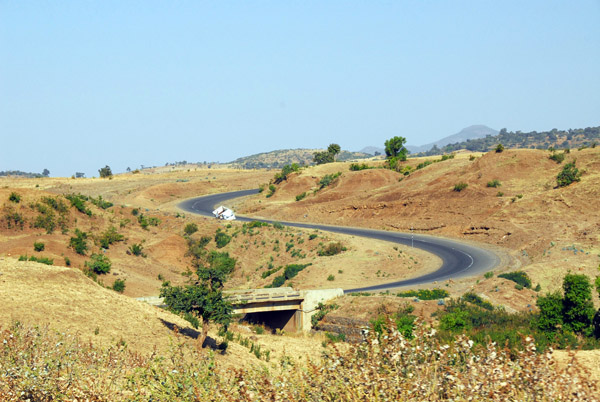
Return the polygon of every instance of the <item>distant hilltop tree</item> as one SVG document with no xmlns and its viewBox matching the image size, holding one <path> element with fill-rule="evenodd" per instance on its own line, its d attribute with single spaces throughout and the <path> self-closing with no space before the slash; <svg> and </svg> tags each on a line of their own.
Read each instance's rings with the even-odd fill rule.
<svg viewBox="0 0 600 402">
<path fill-rule="evenodd" d="M 105 167 L 98 170 L 101 178 L 109 178 L 113 176 L 111 169 L 107 164 Z"/>
<path fill-rule="evenodd" d="M 44 169 L 42 173 L 42 174 L 44 177 L 48 177 L 50 173 L 51 172 L 47 169 Z"/>
<path fill-rule="evenodd" d="M 83 178 L 85 177 L 85 173 L 81 172 L 76 172 L 75 175 L 76 178 Z"/>
<path fill-rule="evenodd" d="M 337 144 L 332 144 L 328 145 L 327 151 L 319 152 L 314 153 L 313 161 L 318 165 L 327 163 L 331 163 L 335 161 L 335 156 L 341 152 L 341 147 Z"/>
</svg>

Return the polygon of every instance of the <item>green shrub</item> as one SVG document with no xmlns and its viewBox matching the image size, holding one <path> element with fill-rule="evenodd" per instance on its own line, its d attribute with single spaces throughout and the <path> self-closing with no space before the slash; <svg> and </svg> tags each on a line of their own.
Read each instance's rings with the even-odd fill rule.
<svg viewBox="0 0 600 402">
<path fill-rule="evenodd" d="M 352 171 L 358 171 L 362 170 L 371 169 L 367 164 L 363 163 L 362 164 L 356 163 L 351 163 L 349 168 L 351 172 Z"/>
<path fill-rule="evenodd" d="M 501 197 L 505 195 L 504 194 L 502 191 L 498 191 L 496 195 L 497 197 Z"/>
<path fill-rule="evenodd" d="M 222 248 L 226 246 L 232 240 L 231 236 L 224 232 L 219 229 L 218 229 L 215 235 L 215 241 L 217 248 Z"/>
<path fill-rule="evenodd" d="M 103 199 L 101 195 L 99 195 L 95 200 L 93 197 L 89 197 L 89 201 L 93 204 L 102 209 L 107 209 L 113 206 L 114 204 L 110 202 Z"/>
<path fill-rule="evenodd" d="M 291 279 L 297 275 L 301 271 L 312 264 L 310 262 L 306 264 L 290 264 L 286 266 L 282 275 L 275 277 L 271 285 L 266 287 L 279 287 L 283 285 L 285 281 Z"/>
<path fill-rule="evenodd" d="M 105 274 L 109 273 L 112 264 L 108 257 L 102 254 L 93 254 L 90 256 L 90 260 L 85 262 L 85 266 L 91 271 L 96 274 Z"/>
<path fill-rule="evenodd" d="M 21 199 L 21 197 L 18 193 L 14 192 L 10 192 L 12 193 L 9 196 L 9 201 L 16 203 L 19 203 Z"/>
<path fill-rule="evenodd" d="M 331 274 L 327 277 L 328 282 L 329 281 L 333 281 L 335 280 L 335 276 Z"/>
<path fill-rule="evenodd" d="M 30 258 L 29 256 L 29 261 L 32 261 L 40 263 L 47 265 L 53 265 L 53 259 L 51 259 L 47 257 L 39 257 L 31 256 Z"/>
<path fill-rule="evenodd" d="M 330 185 L 340 176 L 341 176 L 342 172 L 338 172 L 334 174 L 328 174 L 321 178 L 319 182 L 319 189 L 322 189 Z"/>
<path fill-rule="evenodd" d="M 295 199 L 296 201 L 300 201 L 306 197 L 307 193 L 305 192 L 302 193 L 298 195 L 296 195 Z"/>
<path fill-rule="evenodd" d="M 472 292 L 468 292 L 468 293 L 463 294 L 462 299 L 468 302 L 483 308 L 487 310 L 493 310 L 494 308 L 492 304 L 490 302 L 485 300 L 480 296 Z"/>
<path fill-rule="evenodd" d="M 75 229 L 75 236 L 70 238 L 70 247 L 74 249 L 75 252 L 81 255 L 85 255 L 88 248 L 87 243 L 87 233 L 83 232 L 78 229 Z"/>
<path fill-rule="evenodd" d="M 500 142 L 495 148 L 495 152 L 498 153 L 500 153 L 504 151 L 504 147 Z"/>
<path fill-rule="evenodd" d="M 143 229 L 147 230 L 149 225 L 150 226 L 158 226 L 160 223 L 160 219 L 159 219 L 155 217 L 148 217 L 143 214 L 140 214 L 137 219 L 138 219 L 138 222 Z"/>
<path fill-rule="evenodd" d="M 244 226 L 250 229 L 264 227 L 268 227 L 270 223 L 255 220 L 244 224 L 243 226 Z"/>
<path fill-rule="evenodd" d="M 143 252 L 143 248 L 142 244 L 137 243 L 133 243 L 128 249 L 127 254 L 130 254 L 135 256 L 139 256 L 146 257 L 146 256 Z"/>
<path fill-rule="evenodd" d="M 70 265 L 71 267 L 71 261 L 68 257 L 64 257 L 64 260 L 65 266 L 69 267 Z"/>
<path fill-rule="evenodd" d="M 313 233 L 314 234 L 310 234 L 309 236 L 309 240 L 313 240 L 318 237 L 318 235 Z"/>
<path fill-rule="evenodd" d="M 595 311 L 592 300 L 592 286 L 588 277 L 584 275 L 572 274 L 566 274 L 563 280 L 564 299 L 563 300 L 563 321 L 566 327 L 577 333 L 583 333 L 591 327 L 592 321 Z"/>
<path fill-rule="evenodd" d="M 26 220 L 22 215 L 10 207 L 4 207 L 5 216 L 4 214 L 4 220 L 6 223 L 8 229 L 12 229 L 13 227 L 23 229 Z"/>
<path fill-rule="evenodd" d="M 34 242 L 33 247 L 34 245 L 34 249 L 36 252 L 40 252 L 44 250 L 45 248 L 45 244 L 42 242 Z"/>
<path fill-rule="evenodd" d="M 321 249 L 317 252 L 319 256 L 331 256 L 339 254 L 342 252 L 347 250 L 347 248 L 343 246 L 340 242 L 336 242 L 334 243 L 329 243 L 326 247 Z"/>
<path fill-rule="evenodd" d="M 123 293 L 125 289 L 125 280 L 117 279 L 116 279 L 113 284 L 112 287 L 113 290 L 120 293 Z"/>
<path fill-rule="evenodd" d="M 276 190 L 276 189 L 275 185 L 271 184 L 270 184 L 268 188 L 269 188 L 269 193 L 266 194 L 266 198 L 269 198 L 273 196 Z"/>
<path fill-rule="evenodd" d="M 339 308 L 339 306 L 338 305 L 334 303 L 330 304 L 322 304 L 324 303 L 319 302 L 316 309 L 317 310 L 311 317 L 311 323 L 313 327 L 316 327 L 321 320 L 330 312 Z"/>
<path fill-rule="evenodd" d="M 62 199 L 60 199 L 57 197 L 43 197 L 42 196 L 41 201 L 55 210 L 61 214 L 66 214 L 68 211 L 68 206 L 64 203 Z"/>
<path fill-rule="evenodd" d="M 553 152 L 549 157 L 549 159 L 553 160 L 557 163 L 559 164 L 563 162 L 565 158 L 565 154 L 564 152 L 560 154 Z"/>
<path fill-rule="evenodd" d="M 198 231 L 198 227 L 196 223 L 188 223 L 184 228 L 184 233 L 189 236 Z"/>
<path fill-rule="evenodd" d="M 566 164 L 556 178 L 558 187 L 564 187 L 570 185 L 571 183 L 580 181 L 581 173 L 575 166 L 575 161 Z"/>
<path fill-rule="evenodd" d="M 487 187 L 496 188 L 500 186 L 501 186 L 501 184 L 499 180 L 495 179 L 491 181 L 490 180 L 487 184 Z"/>
<path fill-rule="evenodd" d="M 285 180 L 287 180 L 288 175 L 294 172 L 298 172 L 300 169 L 300 165 L 296 163 L 292 163 L 291 165 L 284 165 L 281 172 L 276 174 L 274 180 L 275 184 L 278 184 Z"/>
<path fill-rule="evenodd" d="M 449 293 L 445 290 L 437 288 L 433 289 L 422 289 L 399 292 L 395 295 L 398 297 L 415 297 L 421 300 L 433 300 L 442 299 L 448 297 Z"/>
<path fill-rule="evenodd" d="M 468 184 L 463 182 L 461 182 L 457 184 L 456 183 L 453 189 L 453 191 L 460 192 L 468 187 Z"/>
<path fill-rule="evenodd" d="M 48 234 L 52 234 L 56 226 L 55 214 L 54 214 L 53 210 L 46 205 L 41 204 L 37 203 L 36 207 L 39 213 L 39 214 L 34 221 L 33 226 L 36 228 L 41 228 L 45 229 Z"/>
<path fill-rule="evenodd" d="M 553 293 L 549 293 L 543 296 L 538 296 L 536 303 L 539 310 L 539 315 L 536 323 L 539 328 L 544 331 L 551 332 L 556 331 L 562 323 L 563 300 L 562 296 L 558 291 Z"/>
<path fill-rule="evenodd" d="M 79 212 L 83 213 L 89 216 L 93 215 L 92 214 L 91 210 L 87 208 L 85 203 L 88 199 L 89 198 L 80 194 L 68 194 L 64 196 L 70 201 L 71 205 L 76 208 Z"/>
<path fill-rule="evenodd" d="M 418 164 L 416 168 L 418 170 L 422 169 L 434 163 L 434 161 L 428 160 Z"/>
<path fill-rule="evenodd" d="M 110 245 L 124 240 L 124 236 L 118 233 L 116 227 L 112 226 L 103 233 L 99 239 L 100 246 L 105 249 L 108 249 Z"/>
<path fill-rule="evenodd" d="M 493 271 L 489 271 L 485 273 L 484 276 L 487 280 L 488 279 L 493 277 Z"/>
<path fill-rule="evenodd" d="M 512 272 L 500 274 L 499 273 L 498 277 L 510 280 L 522 286 L 527 288 L 531 288 L 531 281 L 527 274 L 523 271 L 516 271 Z"/>
<path fill-rule="evenodd" d="M 441 161 L 445 161 L 450 159 L 454 159 L 455 155 L 454 153 L 450 154 L 446 154 L 442 155 L 440 162 Z"/>
<path fill-rule="evenodd" d="M 134 216 L 138 216 L 140 211 L 139 208 L 134 208 L 133 210 L 132 208 L 131 214 Z"/>
</svg>

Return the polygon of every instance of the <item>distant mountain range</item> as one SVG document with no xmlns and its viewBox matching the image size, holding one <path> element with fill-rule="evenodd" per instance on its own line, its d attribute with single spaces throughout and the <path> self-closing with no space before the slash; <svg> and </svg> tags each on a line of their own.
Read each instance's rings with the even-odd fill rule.
<svg viewBox="0 0 600 402">
<path fill-rule="evenodd" d="M 473 125 L 463 129 L 457 133 L 443 138 L 435 142 L 419 146 L 407 145 L 407 149 L 413 154 L 430 151 L 435 146 L 439 148 L 446 146 L 446 145 L 475 139 L 484 138 L 487 136 L 494 136 L 498 134 L 498 131 L 483 125 Z"/>
<path fill-rule="evenodd" d="M 325 150 L 321 149 L 284 149 L 261 153 L 239 158 L 229 163 L 234 166 L 246 169 L 269 168 L 280 169 L 285 165 L 289 165 L 296 162 L 300 165 L 309 165 L 313 164 L 313 157 L 315 152 L 321 152 Z M 370 157 L 372 155 L 361 152 L 351 152 L 342 150 L 338 156 L 337 154 L 336 160 L 341 161 L 356 159 L 362 159 Z"/>
<path fill-rule="evenodd" d="M 543 132 L 534 131 L 526 133 L 520 131 L 512 132 L 503 129 L 499 132 L 484 125 L 474 125 L 465 128 L 458 133 L 443 138 L 435 142 L 419 146 L 406 145 L 412 156 L 427 156 L 448 153 L 463 149 L 474 151 L 486 152 L 501 142 L 505 148 L 526 148 L 547 149 L 551 147 L 556 148 L 572 148 L 586 146 L 595 146 L 600 143 L 600 127 L 589 127 L 584 129 L 554 130 Z M 384 154 L 384 149 L 376 147 L 366 147 L 359 151 L 373 155 L 377 152 Z"/>
</svg>

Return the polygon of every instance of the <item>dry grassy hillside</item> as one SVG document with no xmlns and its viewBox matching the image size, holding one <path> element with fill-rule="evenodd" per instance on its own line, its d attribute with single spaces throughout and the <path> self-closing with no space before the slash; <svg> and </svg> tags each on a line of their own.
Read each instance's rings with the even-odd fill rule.
<svg viewBox="0 0 600 402">
<path fill-rule="evenodd" d="M 550 159 L 548 151 L 532 150 L 507 150 L 501 153 L 491 152 L 474 158 L 467 154 L 459 154 L 455 158 L 431 164 L 406 176 L 390 170 L 376 169 L 350 171 L 348 163 L 337 163 L 308 168 L 292 175 L 279 186 L 271 198 L 259 195 L 244 204 L 242 211 L 256 215 L 283 219 L 368 227 L 391 230 L 408 231 L 412 228 L 421 233 L 436 234 L 472 240 L 502 247 L 512 252 L 544 288 L 555 288 L 567 270 L 580 271 L 595 276 L 600 254 L 600 152 L 595 148 L 568 153 L 561 165 Z M 584 171 L 580 182 L 561 188 L 556 188 L 556 177 L 566 163 L 574 160 L 578 168 Z M 319 190 L 319 181 L 324 175 L 342 171 L 341 176 L 329 186 Z M 404 165 L 416 165 L 435 158 L 409 159 Z M 453 190 L 455 185 L 460 183 L 468 184 L 465 190 L 458 192 Z M 304 199 L 296 202 L 295 197 L 304 192 L 308 193 Z M 488 182 L 499 181 L 499 187 L 488 187 Z"/>
</svg>

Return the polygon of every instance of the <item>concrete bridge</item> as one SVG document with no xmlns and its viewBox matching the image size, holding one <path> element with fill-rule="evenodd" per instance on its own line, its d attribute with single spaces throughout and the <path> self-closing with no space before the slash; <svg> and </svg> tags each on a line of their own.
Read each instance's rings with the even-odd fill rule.
<svg viewBox="0 0 600 402">
<path fill-rule="evenodd" d="M 311 331 L 311 318 L 317 311 L 318 304 L 344 295 L 343 289 L 295 290 L 289 287 L 281 287 L 279 288 L 236 290 L 225 291 L 224 293 L 231 302 L 234 309 L 234 314 L 243 314 L 245 320 L 266 325 L 271 328 L 279 328 L 288 332 Z M 165 306 L 161 297 L 146 297 L 137 299 L 158 306 Z"/>
</svg>

